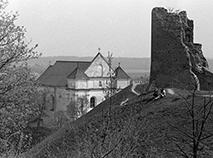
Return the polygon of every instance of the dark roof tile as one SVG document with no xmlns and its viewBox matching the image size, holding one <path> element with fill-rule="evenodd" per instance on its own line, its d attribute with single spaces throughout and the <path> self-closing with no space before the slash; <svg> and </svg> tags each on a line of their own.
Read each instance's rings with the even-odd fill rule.
<svg viewBox="0 0 213 158">
<path fill-rule="evenodd" d="M 66 78 L 73 79 L 87 80 L 90 78 L 78 67 Z"/>
<path fill-rule="evenodd" d="M 77 67 L 78 66 L 83 71 L 85 71 L 87 69 L 91 62 L 75 61 L 56 61 L 56 62 L 53 66 L 49 66 L 42 74 L 38 79 L 39 83 L 40 83 L 43 85 L 49 86 L 66 87 L 67 83 L 67 78 Z"/>
<path fill-rule="evenodd" d="M 131 79 L 127 73 L 119 66 L 118 66 L 115 71 L 115 77 L 118 79 Z"/>
</svg>

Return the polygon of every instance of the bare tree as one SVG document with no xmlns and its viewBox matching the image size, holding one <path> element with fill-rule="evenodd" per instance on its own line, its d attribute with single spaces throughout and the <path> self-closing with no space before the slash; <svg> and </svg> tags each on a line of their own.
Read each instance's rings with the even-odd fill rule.
<svg viewBox="0 0 213 158">
<path fill-rule="evenodd" d="M 114 109 L 111 115 L 112 119 L 107 130 L 103 134 L 104 127 L 101 122 L 104 122 L 104 124 L 107 124 L 107 120 L 102 117 L 103 116 L 96 117 L 90 120 L 85 124 L 81 127 L 76 128 L 79 134 L 77 138 L 76 137 L 77 142 L 76 151 L 77 155 L 74 157 L 85 158 L 105 158 L 116 157 L 129 158 L 145 156 L 146 151 L 145 150 L 145 146 L 144 144 L 148 142 L 149 138 L 147 134 L 143 133 L 144 129 L 147 127 L 148 123 L 146 119 L 141 117 L 140 120 L 134 111 L 134 107 L 128 106 L 130 107 L 122 107 L 127 110 L 125 114 L 121 113 L 122 109 Z M 105 117 L 107 117 L 107 113 L 105 113 Z M 143 140 L 143 142 L 140 141 Z"/>
<path fill-rule="evenodd" d="M 173 110 L 169 111 L 169 118 L 167 117 L 165 118 L 168 125 L 169 129 L 166 135 L 166 137 L 172 145 L 170 149 L 171 152 L 178 154 L 186 158 L 195 158 L 204 157 L 208 155 L 213 155 L 211 147 L 213 142 L 212 140 L 213 136 L 213 127 L 212 123 L 213 119 L 213 102 L 210 95 L 202 96 L 202 92 L 200 97 L 196 95 L 196 90 L 191 91 L 187 91 L 191 94 L 186 97 L 181 95 L 181 97 L 186 103 L 178 107 Z"/>
<path fill-rule="evenodd" d="M 35 76 L 33 76 L 28 67 L 26 61 L 31 58 L 35 58 L 40 55 L 35 51 L 36 45 L 30 48 L 29 46 L 30 42 L 25 41 L 25 35 L 26 29 L 22 26 L 16 26 L 15 22 L 18 16 L 18 13 L 6 13 L 4 10 L 8 3 L 6 0 L 1 0 L 0 3 L 0 139 L 7 142 L 7 149 L 0 147 L 1 153 L 10 149 L 10 147 L 14 147 L 15 149 L 21 151 L 16 147 L 20 146 L 20 140 L 27 140 L 27 136 L 22 133 L 24 133 L 23 129 L 27 126 L 28 121 L 32 115 L 36 114 L 37 109 L 34 105 L 37 94 L 37 85 L 35 81 Z"/>
<path fill-rule="evenodd" d="M 78 96 L 74 99 L 76 100 L 72 100 L 67 107 L 67 114 L 71 120 L 74 120 L 78 118 L 86 113 L 88 109 L 88 100 L 86 95 L 82 95 L 84 96 Z"/>
</svg>

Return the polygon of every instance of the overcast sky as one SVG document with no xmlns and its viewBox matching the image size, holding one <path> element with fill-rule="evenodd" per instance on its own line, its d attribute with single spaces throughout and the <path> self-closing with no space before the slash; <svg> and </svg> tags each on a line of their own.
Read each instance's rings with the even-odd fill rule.
<svg viewBox="0 0 213 158">
<path fill-rule="evenodd" d="M 204 55 L 209 58 L 213 58 L 213 0 L 9 0 L 9 5 L 7 10 L 18 11 L 20 15 L 16 24 L 25 26 L 27 30 L 27 40 L 32 40 L 34 44 L 38 43 L 39 46 L 37 50 L 43 54 L 43 56 L 95 56 L 100 46 L 101 52 L 105 57 L 109 50 L 115 57 L 150 57 L 151 17 L 151 12 L 152 8 L 158 6 L 177 9 L 186 10 L 189 18 L 193 20 L 195 25 L 194 32 L 194 36 L 195 42 L 202 43 Z"/>
</svg>

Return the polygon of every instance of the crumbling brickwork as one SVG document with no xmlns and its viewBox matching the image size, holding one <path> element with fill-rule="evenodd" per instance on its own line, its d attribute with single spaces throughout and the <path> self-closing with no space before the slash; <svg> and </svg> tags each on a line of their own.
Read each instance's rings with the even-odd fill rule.
<svg viewBox="0 0 213 158">
<path fill-rule="evenodd" d="M 153 84 L 159 87 L 172 87 L 186 89 L 192 89 L 195 87 L 202 90 L 213 90 L 213 74 L 209 71 L 207 62 L 202 52 L 202 44 L 194 43 L 193 38 L 193 29 L 194 27 L 193 20 L 189 20 L 185 11 L 177 12 L 167 10 L 163 8 L 154 8 L 152 11 L 152 20 L 151 55 L 151 62 L 150 81 L 150 85 Z"/>
</svg>

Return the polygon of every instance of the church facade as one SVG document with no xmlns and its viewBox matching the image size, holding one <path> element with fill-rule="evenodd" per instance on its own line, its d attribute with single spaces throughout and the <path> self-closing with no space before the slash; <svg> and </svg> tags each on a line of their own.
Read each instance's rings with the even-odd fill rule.
<svg viewBox="0 0 213 158">
<path fill-rule="evenodd" d="M 48 91 L 48 99 L 46 100 L 46 104 L 49 104 L 48 109 L 53 112 L 58 111 L 67 111 L 67 106 L 70 102 L 78 100 L 80 98 L 86 98 L 87 102 L 83 107 L 84 110 L 88 112 L 90 110 L 105 99 L 106 94 L 106 90 L 113 78 L 113 88 L 115 92 L 122 89 L 126 87 L 131 84 L 131 79 L 125 71 L 119 66 L 113 71 L 107 61 L 100 52 L 90 61 L 56 61 L 54 65 L 50 65 L 41 75 L 38 79 L 38 81 L 45 90 Z"/>
</svg>

